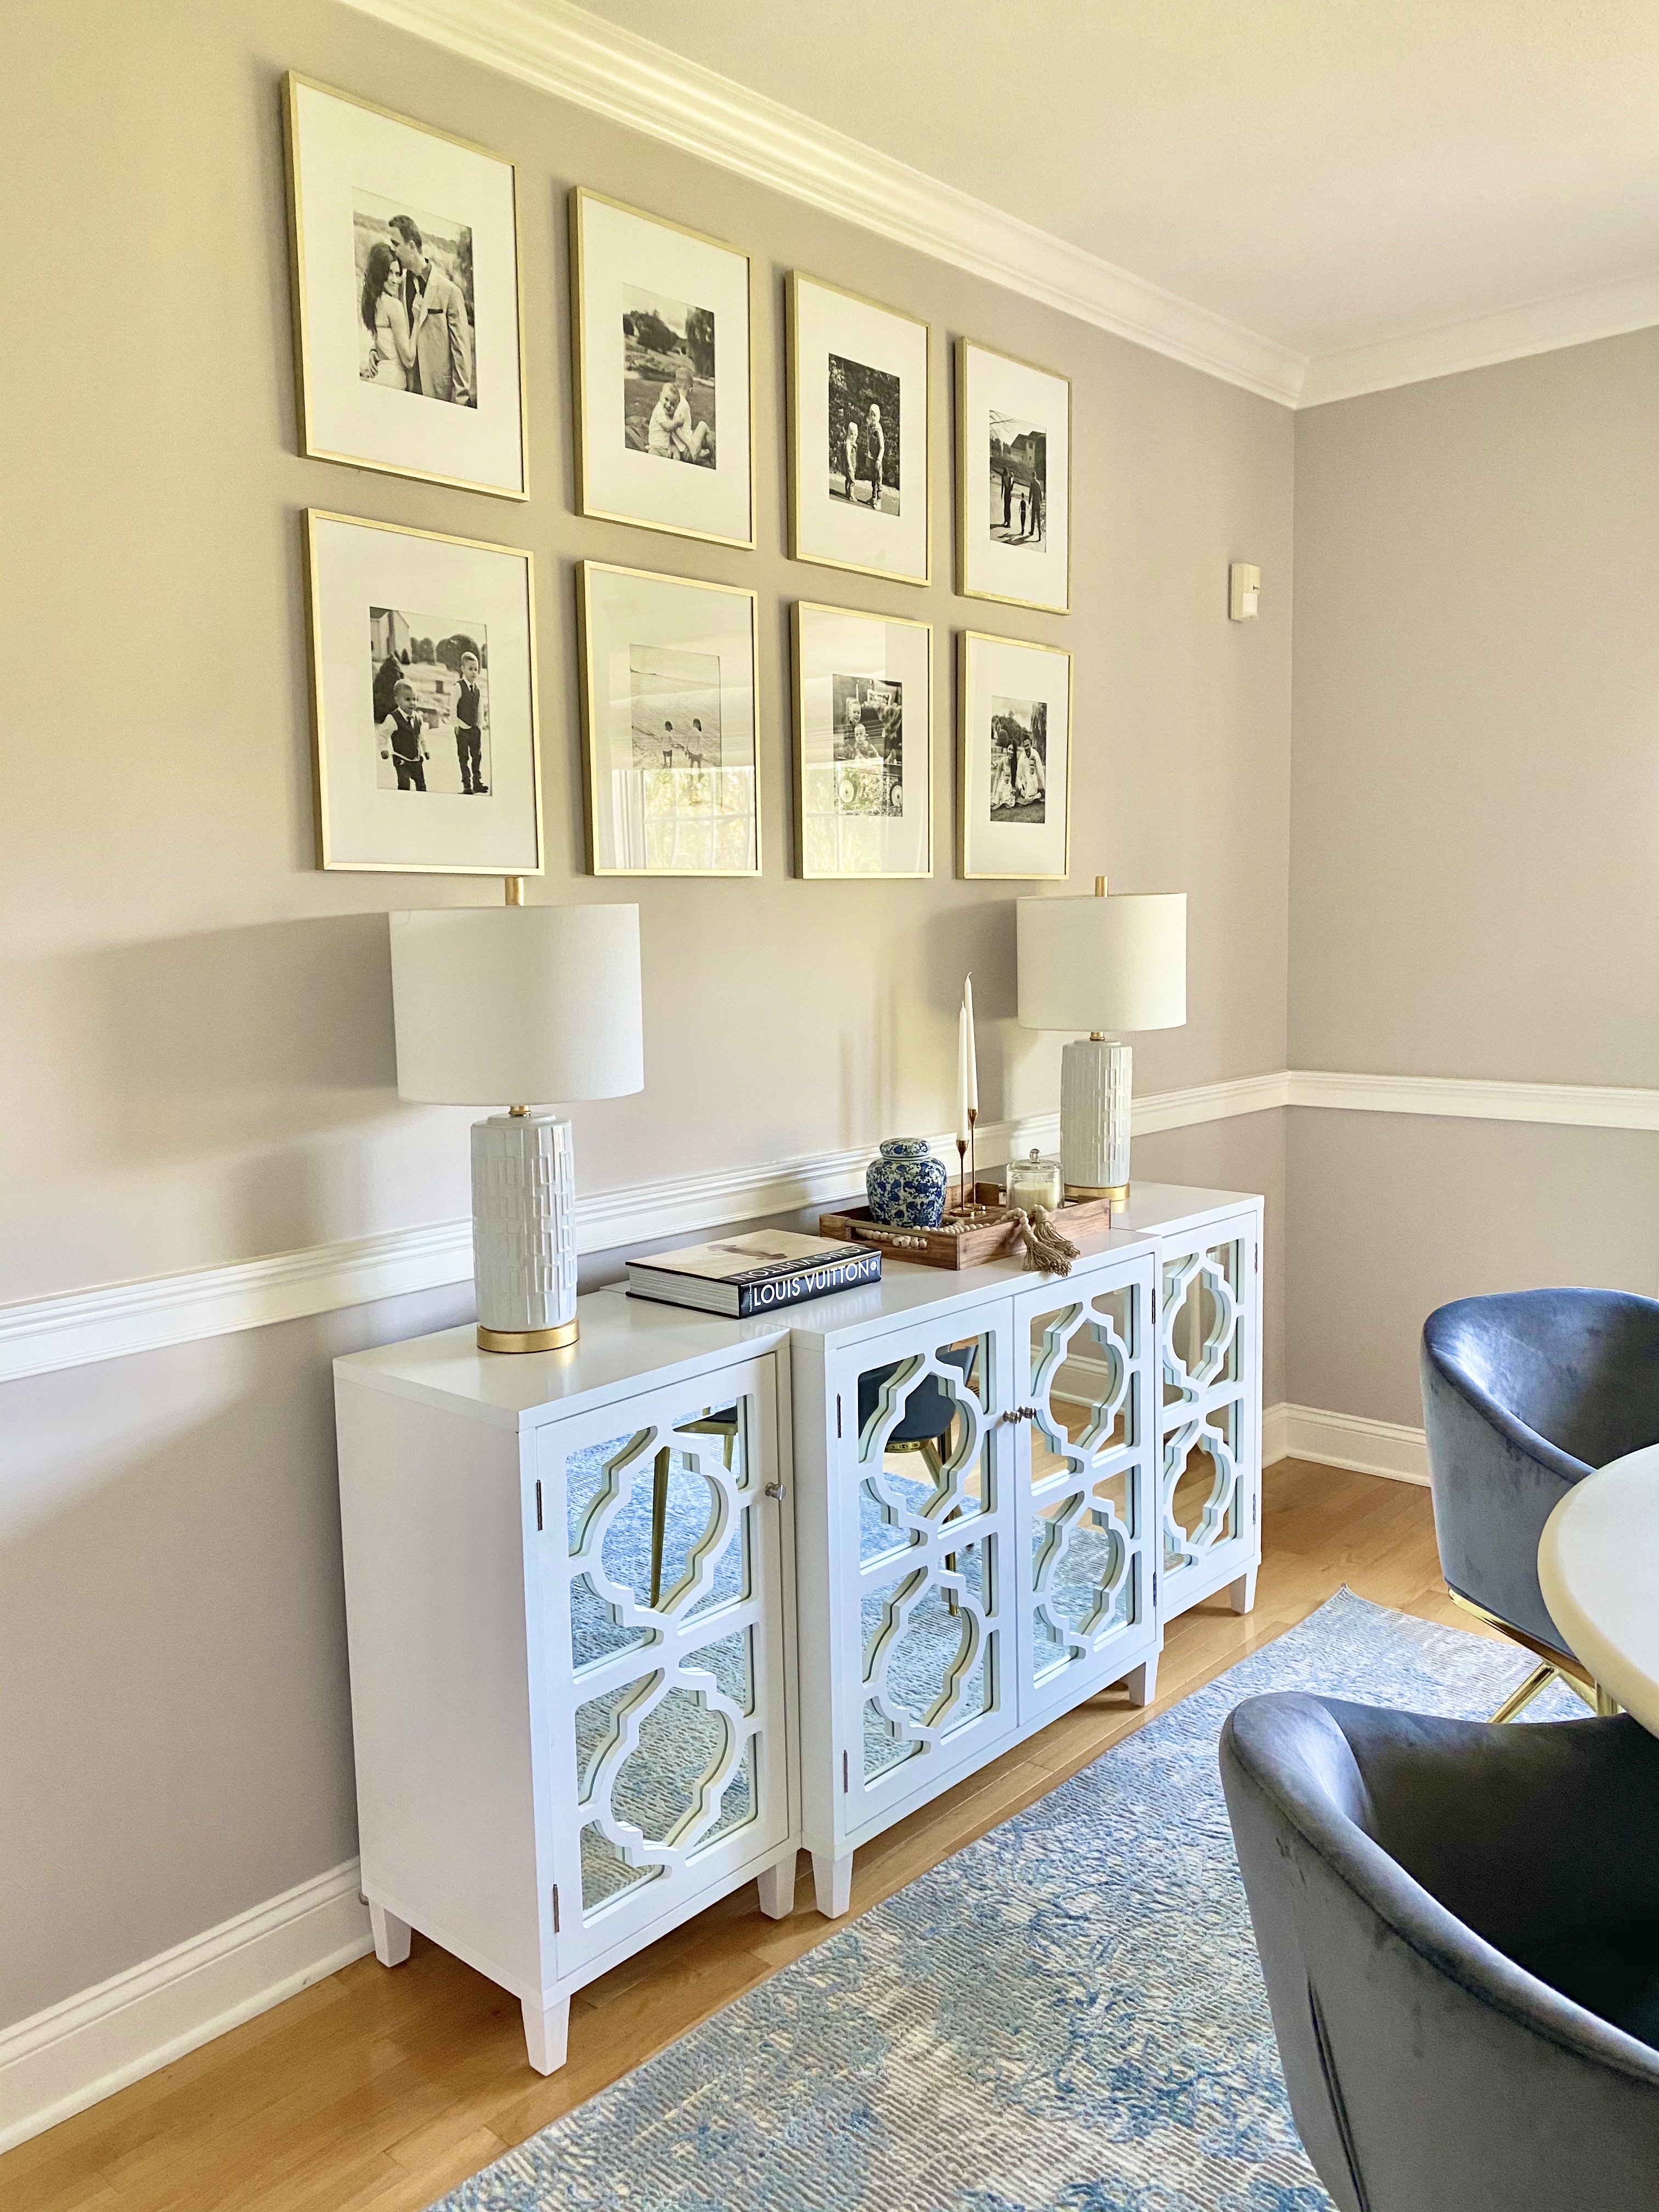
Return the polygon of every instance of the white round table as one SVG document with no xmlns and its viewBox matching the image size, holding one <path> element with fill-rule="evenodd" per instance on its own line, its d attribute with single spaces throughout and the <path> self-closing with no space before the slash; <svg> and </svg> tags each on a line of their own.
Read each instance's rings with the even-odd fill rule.
<svg viewBox="0 0 1659 2212">
<path fill-rule="evenodd" d="M 1538 1577 L 1545 1601 L 1568 1645 L 1601 1685 L 1651 1733 L 1659 1735 L 1659 1444 L 1620 1458 L 1574 1486 L 1554 1508 L 1540 1538 Z"/>
</svg>

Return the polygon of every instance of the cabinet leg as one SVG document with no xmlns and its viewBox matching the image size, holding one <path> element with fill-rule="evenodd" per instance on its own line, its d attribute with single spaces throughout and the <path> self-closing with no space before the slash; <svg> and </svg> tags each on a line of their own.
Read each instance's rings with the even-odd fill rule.
<svg viewBox="0 0 1659 2212">
<path fill-rule="evenodd" d="M 535 2071 L 544 2075 L 555 2072 L 565 2063 L 567 2054 L 569 1997 L 563 1997 L 544 2008 L 536 1998 L 526 1996 L 522 2001 L 522 2013 L 529 2063 Z"/>
<path fill-rule="evenodd" d="M 375 1954 L 381 1964 L 389 1968 L 404 1964 L 410 1955 L 411 1935 L 410 1925 L 371 1899 L 368 1906 Z"/>
<path fill-rule="evenodd" d="M 1138 1667 L 1131 1670 L 1125 1679 L 1130 1703 L 1134 1707 L 1143 1707 L 1151 1704 L 1155 1699 L 1158 1654 L 1155 1651 Z"/>
<path fill-rule="evenodd" d="M 793 1909 L 797 1868 L 797 1853 L 792 1850 L 785 1859 L 763 1871 L 757 1880 L 760 1909 L 763 1915 L 773 1919 L 781 1919 L 789 1916 Z"/>
<path fill-rule="evenodd" d="M 854 1854 L 850 1850 L 838 1856 L 816 1850 L 811 1853 L 817 1911 L 825 1917 L 836 1918 L 844 1916 L 849 1910 Z"/>
<path fill-rule="evenodd" d="M 1231 1609 L 1237 1614 L 1244 1614 L 1252 1611 L 1255 1604 L 1257 1569 L 1254 1566 L 1227 1586 L 1227 1595 Z"/>
</svg>

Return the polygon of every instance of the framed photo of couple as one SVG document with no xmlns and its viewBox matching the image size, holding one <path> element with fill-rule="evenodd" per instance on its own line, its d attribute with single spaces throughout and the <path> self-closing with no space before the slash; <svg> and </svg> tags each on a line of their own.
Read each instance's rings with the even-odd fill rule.
<svg viewBox="0 0 1659 2212">
<path fill-rule="evenodd" d="M 524 337 L 515 165 L 481 148 L 290 72 L 283 83 L 301 453 L 306 455 L 521 499 L 528 491 L 524 405 Z"/>
<path fill-rule="evenodd" d="M 1072 657 L 1069 652 L 970 631 L 961 634 L 958 693 L 958 874 L 964 878 L 1018 879 L 1064 878 L 1069 868 L 1070 738 L 1072 714 Z"/>
<path fill-rule="evenodd" d="M 569 199 L 577 505 L 579 514 L 750 549 L 755 544 L 751 273 L 749 256 L 710 237 L 578 187 Z"/>
<path fill-rule="evenodd" d="M 960 338 L 957 344 L 957 589 L 962 594 L 1055 612 L 1069 612 L 1071 382 L 1067 378 Z"/>
<path fill-rule="evenodd" d="M 500 875 L 541 873 L 544 862 L 536 702 L 532 559 L 527 551 L 311 509 L 304 518 L 319 866 L 326 870 Z"/>
<path fill-rule="evenodd" d="M 789 557 L 923 585 L 930 578 L 931 332 L 927 324 L 795 270 L 787 279 Z"/>
</svg>

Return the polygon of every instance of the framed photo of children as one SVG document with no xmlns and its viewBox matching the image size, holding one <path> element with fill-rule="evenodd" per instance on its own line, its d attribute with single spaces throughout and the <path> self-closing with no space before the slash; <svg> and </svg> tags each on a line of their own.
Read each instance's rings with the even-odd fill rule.
<svg viewBox="0 0 1659 2212">
<path fill-rule="evenodd" d="M 1016 879 L 1062 878 L 1068 873 L 1072 659 L 1070 652 L 969 631 L 960 636 L 958 765 L 958 872 L 962 877 Z"/>
<path fill-rule="evenodd" d="M 750 263 L 748 255 L 705 235 L 578 187 L 569 197 L 577 502 L 580 514 L 747 548 L 755 544 Z"/>
<path fill-rule="evenodd" d="M 451 874 L 537 874 L 544 866 L 537 720 L 532 555 L 514 549 L 310 509 L 305 519 L 319 866 L 324 869 Z"/>
<path fill-rule="evenodd" d="M 931 626 L 924 623 L 801 602 L 793 609 L 795 734 L 796 871 L 804 878 L 927 878 L 932 872 Z"/>
<path fill-rule="evenodd" d="M 493 153 L 289 72 L 283 85 L 301 450 L 303 454 L 520 499 L 527 495 L 520 248 L 514 165 Z"/>
<path fill-rule="evenodd" d="M 957 342 L 957 590 L 963 594 L 1057 612 L 1069 612 L 1071 384 L 1068 379 L 964 339 Z"/>
<path fill-rule="evenodd" d="M 590 872 L 597 874 L 757 877 L 761 871 L 757 745 L 757 620 L 755 592 L 584 560 L 577 575 Z"/>
<path fill-rule="evenodd" d="M 787 278 L 790 557 L 926 585 L 930 576 L 931 333 L 926 323 L 794 270 Z"/>
</svg>

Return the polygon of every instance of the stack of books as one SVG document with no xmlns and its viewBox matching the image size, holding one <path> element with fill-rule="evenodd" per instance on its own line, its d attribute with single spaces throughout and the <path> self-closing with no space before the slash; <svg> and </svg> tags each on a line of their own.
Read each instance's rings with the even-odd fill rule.
<svg viewBox="0 0 1659 2212">
<path fill-rule="evenodd" d="M 881 1254 L 868 1246 L 790 1232 L 762 1231 L 628 1261 L 629 1294 L 741 1319 L 881 1279 Z"/>
</svg>

